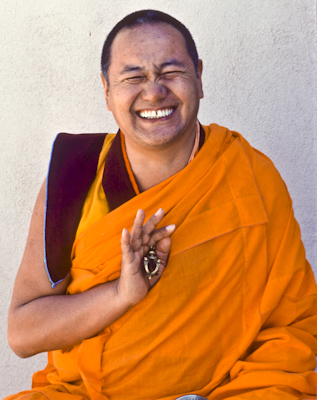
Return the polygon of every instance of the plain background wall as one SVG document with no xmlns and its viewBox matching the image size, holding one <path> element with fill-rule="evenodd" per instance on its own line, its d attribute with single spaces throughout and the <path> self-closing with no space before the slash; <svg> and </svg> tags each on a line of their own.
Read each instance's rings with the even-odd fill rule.
<svg viewBox="0 0 317 400">
<path fill-rule="evenodd" d="M 116 22 L 130 12 L 145 8 L 155 8 L 171 14 L 188 26 L 196 41 L 199 53 L 204 62 L 203 76 L 205 96 L 201 104 L 199 119 L 204 124 L 215 122 L 242 133 L 251 144 L 265 153 L 273 160 L 287 184 L 294 203 L 295 214 L 300 224 L 308 258 L 316 270 L 316 116 L 316 86 L 314 79 L 316 68 L 316 9 L 315 0 L 174 0 L 170 1 L 128 0 L 40 0 L 1 0 L 0 11 L 1 36 L 0 53 L 1 110 L 0 189 L 0 308 L 1 316 L 0 339 L 0 397 L 30 388 L 32 372 L 45 366 L 46 356 L 42 354 L 22 361 L 10 351 L 6 341 L 6 319 L 13 283 L 22 255 L 34 201 L 47 169 L 52 141 L 58 132 L 115 132 L 117 128 L 110 114 L 106 109 L 100 77 L 99 58 L 105 36 Z"/>
</svg>

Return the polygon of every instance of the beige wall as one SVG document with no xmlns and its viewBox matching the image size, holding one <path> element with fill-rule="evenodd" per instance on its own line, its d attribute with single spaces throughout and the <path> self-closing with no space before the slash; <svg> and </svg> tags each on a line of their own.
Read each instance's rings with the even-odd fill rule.
<svg viewBox="0 0 317 400">
<path fill-rule="evenodd" d="M 314 46 L 315 24 L 315 0 L 174 0 L 170 1 L 128 0 L 40 0 L 1 0 L 0 11 L 1 36 L 0 53 L 1 108 L 0 191 L 0 280 L 1 314 L 0 341 L 0 396 L 4 396 L 30 387 L 31 372 L 45 365 L 45 355 L 40 355 L 27 360 L 21 360 L 13 354 L 6 343 L 6 315 L 14 279 L 22 254 L 34 200 L 46 173 L 52 140 L 59 131 L 74 132 L 91 132 L 116 131 L 116 127 L 110 114 L 106 111 L 99 73 L 99 57 L 105 35 L 114 24 L 127 13 L 144 8 L 155 8 L 170 13 L 188 26 L 196 41 L 200 55 L 204 62 L 204 81 L 205 97 L 201 104 L 200 121 L 205 124 L 215 122 L 240 132 L 255 146 L 272 158 L 286 182 L 294 202 L 295 213 L 300 223 L 308 257 L 316 269 L 316 143 L 316 88 L 313 78 L 316 71 L 316 50 Z"/>
</svg>

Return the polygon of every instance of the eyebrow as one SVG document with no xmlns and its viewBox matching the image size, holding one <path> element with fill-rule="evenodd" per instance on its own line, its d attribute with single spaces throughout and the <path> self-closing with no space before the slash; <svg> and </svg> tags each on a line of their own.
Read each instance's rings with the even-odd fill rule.
<svg viewBox="0 0 317 400">
<path fill-rule="evenodd" d="M 160 69 L 164 69 L 162 68 L 170 66 L 175 66 L 185 68 L 185 65 L 181 62 L 176 59 L 172 59 L 168 61 L 163 63 L 160 65 Z"/>
<path fill-rule="evenodd" d="M 140 71 L 144 70 L 140 67 L 132 65 L 126 65 L 123 69 L 120 74 L 123 74 L 127 72 Z"/>
<path fill-rule="evenodd" d="M 178 67 L 185 68 L 185 65 L 181 62 L 176 59 L 172 59 L 170 60 L 165 62 L 161 64 L 160 65 L 157 69 L 161 70 L 166 67 L 170 66 L 174 66 Z M 126 65 L 120 73 L 120 75 L 125 73 L 137 71 L 138 72 L 142 71 L 145 69 L 135 65 L 128 65 L 130 64 Z"/>
</svg>

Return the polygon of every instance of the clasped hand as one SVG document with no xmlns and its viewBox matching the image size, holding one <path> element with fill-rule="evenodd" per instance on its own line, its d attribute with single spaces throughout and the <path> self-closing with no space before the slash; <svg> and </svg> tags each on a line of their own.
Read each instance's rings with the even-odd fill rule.
<svg viewBox="0 0 317 400">
<path fill-rule="evenodd" d="M 155 228 L 162 220 L 164 216 L 164 211 L 160 209 L 144 224 L 145 218 L 145 214 L 143 210 L 139 209 L 136 215 L 131 232 L 130 234 L 127 229 L 123 229 L 121 240 L 122 259 L 121 274 L 117 282 L 117 289 L 119 294 L 129 306 L 134 306 L 144 298 L 148 292 L 159 280 L 166 266 L 171 244 L 171 240 L 169 236 L 175 231 L 175 225 L 170 225 L 157 229 Z M 148 253 L 150 246 L 155 246 L 157 256 L 161 261 L 158 276 L 149 279 L 144 275 L 143 261 L 143 257 Z"/>
</svg>

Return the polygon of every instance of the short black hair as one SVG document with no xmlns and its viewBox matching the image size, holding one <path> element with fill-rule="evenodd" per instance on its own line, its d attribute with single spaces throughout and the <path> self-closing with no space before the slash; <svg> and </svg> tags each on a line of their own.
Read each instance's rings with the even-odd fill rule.
<svg viewBox="0 0 317 400">
<path fill-rule="evenodd" d="M 186 45 L 187 51 L 193 62 L 197 75 L 198 73 L 198 55 L 195 43 L 189 31 L 180 21 L 169 15 L 160 11 L 148 9 L 135 12 L 128 15 L 118 22 L 108 35 L 104 43 L 102 52 L 101 63 L 101 71 L 108 84 L 109 84 L 108 72 L 111 60 L 111 50 L 112 44 L 116 36 L 122 29 L 129 28 L 145 24 L 153 24 L 166 23 L 177 29 L 183 35 Z"/>
</svg>

